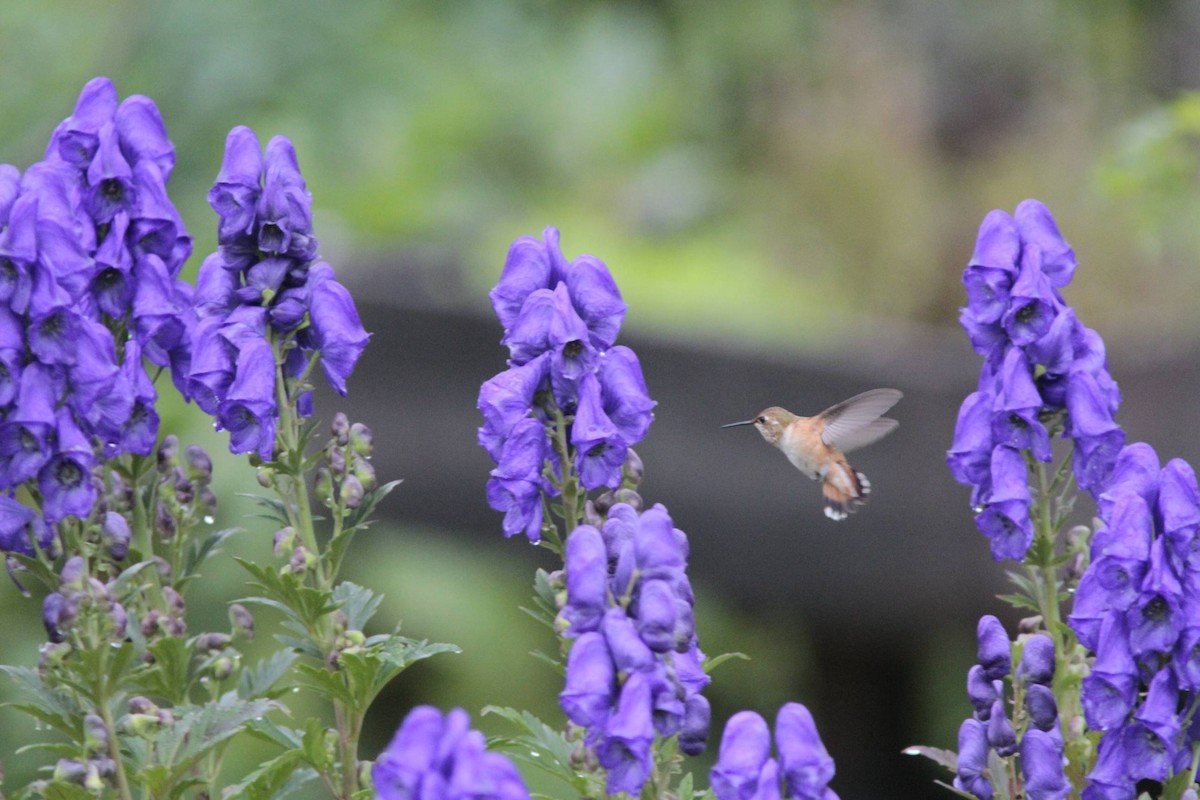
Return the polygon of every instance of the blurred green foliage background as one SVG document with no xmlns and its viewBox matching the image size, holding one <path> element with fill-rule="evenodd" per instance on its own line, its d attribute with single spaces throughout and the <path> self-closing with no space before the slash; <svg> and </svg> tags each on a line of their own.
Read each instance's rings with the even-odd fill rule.
<svg viewBox="0 0 1200 800">
<path fill-rule="evenodd" d="M 1143 343 L 1193 337 L 1198 331 L 1200 114 L 1199 11 L 1193 2 L 958 3 L 951 0 L 804 2 L 474 0 L 185 2 L 44 0 L 0 4 L 0 159 L 23 167 L 33 162 L 89 77 L 108 75 L 123 95 L 145 93 L 158 102 L 179 155 L 170 189 L 203 255 L 215 245 L 215 224 L 205 200 L 229 127 L 247 123 L 264 139 L 279 132 L 293 138 L 313 197 L 322 252 L 352 289 L 370 282 L 366 265 L 398 262 L 413 270 L 413 295 L 395 301 L 483 311 L 509 240 L 552 224 L 562 229 L 565 252 L 594 251 L 610 264 L 632 309 L 629 328 L 717 345 L 823 352 L 896 325 L 935 326 L 952 323 L 962 300 L 958 277 L 983 214 L 1033 196 L 1047 202 L 1081 258 L 1081 279 L 1066 295 L 1108 340 Z M 556 680 L 525 654 L 547 644 L 535 624 L 516 609 L 526 599 L 532 560 L 522 547 L 466 552 L 434 531 L 406 530 L 364 541 L 347 576 L 387 593 L 383 617 L 402 620 L 409 635 L 456 642 L 467 651 L 412 670 L 421 697 L 398 688 L 378 714 L 377 731 L 391 728 L 402 703 L 527 705 L 553 716 Z M 707 650 L 746 650 L 756 660 L 734 666 L 725 704 L 774 708 L 806 668 L 802 632 L 780 636 L 701 592 L 697 615 Z M 951 666 L 933 671 L 922 707 L 930 744 L 949 746 L 966 704 L 949 699 L 970 656 L 969 637 L 946 642 Z M 4 628 L 0 661 L 33 664 L 42 634 L 30 602 L 5 583 L 0 589 Z M 193 600 L 194 630 L 223 626 L 224 600 L 239 594 L 239 575 L 228 569 Z M 14 713 L 0 711 L 0 751 L 12 787 L 28 779 L 28 757 L 12 756 L 28 730 Z M 189 408 L 173 407 L 164 420 L 217 455 L 226 447 Z M 242 489 L 249 476 L 237 459 L 217 458 L 223 499 Z M 266 559 L 270 532 L 257 531 L 234 546 L 240 554 Z M 231 500 L 223 510 L 225 524 L 244 524 L 245 507 Z M 386 734 L 373 733 L 363 753 L 372 756 Z"/>
</svg>

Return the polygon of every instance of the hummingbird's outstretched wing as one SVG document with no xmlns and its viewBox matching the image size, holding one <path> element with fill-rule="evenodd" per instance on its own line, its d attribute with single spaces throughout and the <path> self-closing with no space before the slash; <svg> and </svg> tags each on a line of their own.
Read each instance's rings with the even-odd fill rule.
<svg viewBox="0 0 1200 800">
<path fill-rule="evenodd" d="M 894 430 L 899 424 L 896 420 L 880 416 L 902 399 L 903 393 L 894 389 L 876 389 L 862 393 L 826 409 L 817 417 L 823 421 L 822 440 L 828 445 L 846 452 L 871 444 Z"/>
</svg>

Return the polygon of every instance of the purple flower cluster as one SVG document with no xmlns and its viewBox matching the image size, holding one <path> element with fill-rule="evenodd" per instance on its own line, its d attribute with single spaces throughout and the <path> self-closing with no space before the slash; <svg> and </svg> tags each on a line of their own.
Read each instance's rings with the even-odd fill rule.
<svg viewBox="0 0 1200 800">
<path fill-rule="evenodd" d="M 1062 434 L 1074 442 L 1073 469 L 1078 486 L 1093 492 L 1103 485 L 1124 442 L 1124 433 L 1113 420 L 1121 395 L 1107 370 L 1104 344 L 1097 333 L 1079 323 L 1058 292 L 1071 280 L 1076 264 L 1075 255 L 1058 230 L 1047 208 L 1036 200 L 1024 200 L 1011 216 L 999 209 L 988 213 L 981 226 L 973 256 L 962 277 L 969 301 L 960 318 L 976 351 L 985 358 L 977 390 L 966 398 L 960 410 L 948 462 L 956 481 L 973 487 L 972 506 L 979 509 L 975 523 L 990 541 L 994 558 L 1022 560 L 1033 539 L 1025 453 L 1042 462 L 1052 461 L 1051 436 L 1065 411 Z"/>
<path fill-rule="evenodd" d="M 1193 746 L 1200 741 L 1200 731 L 1184 726 L 1200 702 L 1200 519 L 1200 491 L 1193 468 L 1178 458 L 1161 467 L 1152 447 L 1138 442 L 1121 450 L 1110 481 L 1097 499 L 1102 524 L 1091 541 L 1090 563 L 1079 584 L 1069 622 L 1080 643 L 1096 654 L 1089 675 L 1082 680 L 1082 704 L 1089 729 L 1103 732 L 1085 799 L 1132 797 L 1138 779 L 1161 780 L 1190 766 Z"/>
<path fill-rule="evenodd" d="M 701 667 L 704 656 L 699 649 L 694 626 L 692 590 L 685 571 L 688 553 L 687 535 L 675 528 L 665 508 L 658 504 L 639 515 L 631 505 L 613 504 L 602 526 L 581 525 L 567 537 L 565 557 L 566 601 L 558 619 L 566 637 L 575 639 L 567 661 L 565 688 L 560 695 L 561 705 L 570 721 L 587 729 L 586 740 L 607 772 L 609 793 L 624 791 L 637 796 L 652 770 L 651 749 L 656 733 L 664 737 L 678 734 L 680 750 L 693 756 L 704 750 L 710 715 L 708 701 L 699 693 L 710 680 Z"/>
<path fill-rule="evenodd" d="M 271 460 L 278 414 L 277 358 L 286 379 L 306 375 L 317 353 L 328 383 L 344 396 L 346 380 L 368 340 L 349 292 L 335 280 L 331 266 L 314 260 L 318 246 L 312 230 L 311 198 L 300 172 L 294 148 L 286 136 L 273 137 L 264 152 L 252 130 L 241 125 L 228 133 L 221 170 L 209 194 L 210 204 L 219 217 L 218 250 L 206 258 L 199 271 L 195 293 L 196 324 L 192 339 L 193 359 L 187 377 L 188 393 L 205 412 L 215 417 L 219 428 L 230 430 L 232 453 L 255 452 L 264 460 Z M 311 414 L 311 394 L 297 398 L 301 414 Z"/>
<path fill-rule="evenodd" d="M 561 480 L 563 455 L 554 449 L 545 427 L 560 411 L 569 421 L 568 440 L 575 453 L 573 467 L 584 489 L 617 488 L 628 449 L 646 436 L 655 402 L 649 397 L 638 359 L 628 347 L 614 345 L 627 308 L 604 262 L 585 254 L 568 263 L 559 249 L 557 229 L 546 228 L 542 240 L 525 236 L 512 243 L 499 282 L 490 294 L 492 305 L 506 332 L 501 342 L 509 348 L 508 369 L 482 384 L 478 404 L 485 421 L 479 432 L 479 442 L 496 464 L 486 490 L 490 506 L 505 513 L 504 530 L 506 537 L 523 532 L 531 541 L 538 542 L 543 515 L 542 496 L 556 491 L 542 473 L 547 460 Z"/>
<path fill-rule="evenodd" d="M 440 710 L 430 706 L 419 706 L 409 712 L 386 749 L 379 755 L 372 768 L 375 797 L 381 800 L 529 800 L 530 795 L 514 765 L 503 755 L 486 751 L 484 737 L 480 732 L 470 729 L 469 715 L 459 707 L 444 715 Z"/>
<path fill-rule="evenodd" d="M 1004 758 L 1019 753 L 1027 797 L 1031 800 L 1061 800 L 1071 791 L 1063 771 L 1064 744 L 1060 727 L 1057 705 L 1051 686 L 1055 669 L 1055 648 L 1052 640 L 1044 634 L 1034 634 L 1024 639 L 1017 675 L 1023 683 L 1025 715 L 1029 723 L 1019 740 L 1007 713 L 1004 694 L 1004 680 L 1012 670 L 1011 644 L 999 620 L 987 614 L 979 620 L 977 662 L 968 672 L 967 693 L 975 712 L 960 727 L 958 741 L 958 764 L 954 787 L 984 800 L 990 800 L 994 792 L 988 765 L 991 751 Z"/>
<path fill-rule="evenodd" d="M 778 712 L 775 728 L 775 740 L 779 759 L 771 758 L 771 733 L 765 720 L 754 711 L 739 711 L 729 719 L 723 734 L 718 757 L 710 776 L 712 788 L 718 800 L 837 800 L 837 794 L 827 786 L 835 772 L 834 762 L 824 747 L 808 709 L 800 703 L 786 703 Z"/>
<path fill-rule="evenodd" d="M 134 95 L 120 102 L 111 81 L 98 77 L 84 86 L 73 113 L 54 130 L 44 158 L 22 174 L 12 166 L 0 165 L 0 419 L 0 491 L 35 484 L 45 522 L 90 515 L 97 495 L 92 473 L 100 457 L 151 453 L 157 433 L 156 394 L 142 359 L 169 370 L 180 385 L 190 361 L 191 287 L 177 278 L 192 242 L 165 189 L 176 159 L 159 112 L 151 99 Z M 30 542 L 19 534 L 33 518 L 9 501 L 0 508 L 0 538 L 5 549 L 30 553 Z"/>
</svg>

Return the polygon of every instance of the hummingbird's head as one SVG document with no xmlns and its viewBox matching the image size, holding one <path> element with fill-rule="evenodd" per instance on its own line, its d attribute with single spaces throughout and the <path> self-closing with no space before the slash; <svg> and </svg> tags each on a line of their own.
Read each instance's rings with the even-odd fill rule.
<svg viewBox="0 0 1200 800">
<path fill-rule="evenodd" d="M 794 415 L 781 407 L 772 407 L 762 411 L 752 419 L 725 425 L 721 427 L 731 427 L 745 425 L 754 425 L 765 440 L 772 445 L 778 445 L 781 437 L 788 424 L 794 419 Z"/>
</svg>

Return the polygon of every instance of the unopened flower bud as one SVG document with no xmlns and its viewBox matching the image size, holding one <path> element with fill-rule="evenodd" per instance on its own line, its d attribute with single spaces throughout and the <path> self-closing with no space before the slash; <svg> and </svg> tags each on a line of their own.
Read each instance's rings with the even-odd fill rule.
<svg viewBox="0 0 1200 800">
<path fill-rule="evenodd" d="M 340 492 L 341 498 L 345 505 L 350 508 L 356 508 L 361 504 L 364 494 L 364 489 L 362 484 L 356 476 L 352 474 L 346 476 L 341 483 Z"/>
<path fill-rule="evenodd" d="M 359 481 L 365 490 L 369 491 L 375 487 L 376 483 L 376 473 L 372 464 L 364 458 L 355 455 L 352 461 L 352 473 Z"/>
<path fill-rule="evenodd" d="M 157 504 L 155 518 L 155 527 L 160 536 L 164 539 L 170 539 L 175 535 L 177 527 L 174 517 L 164 502 L 160 500 Z"/>
<path fill-rule="evenodd" d="M 195 642 L 195 650 L 212 652 L 221 650 L 228 646 L 231 639 L 229 634 L 218 632 L 210 632 L 199 635 Z"/>
<path fill-rule="evenodd" d="M 60 643 L 66 641 L 66 636 L 77 613 L 77 602 L 58 592 L 54 592 L 47 595 L 43 602 L 42 619 L 50 643 Z"/>
<path fill-rule="evenodd" d="M 169 562 L 161 556 L 155 555 L 153 559 L 156 571 L 163 580 L 169 582 L 172 576 L 172 568 Z"/>
<path fill-rule="evenodd" d="M 214 661 L 211 668 L 213 677 L 220 681 L 228 679 L 234 670 L 235 664 L 234 659 L 228 656 L 222 656 Z"/>
<path fill-rule="evenodd" d="M 194 444 L 188 446 L 185 451 L 185 459 L 187 466 L 187 473 L 190 479 L 201 485 L 206 485 L 211 481 L 213 470 L 212 460 L 205 450 L 199 446 Z"/>
<path fill-rule="evenodd" d="M 162 589 L 163 598 L 167 601 L 169 610 L 172 615 L 181 617 L 184 615 L 186 608 L 184 600 L 177 590 L 170 586 L 167 586 Z"/>
<path fill-rule="evenodd" d="M 1033 634 L 1042 628 L 1043 618 L 1040 614 L 1022 618 L 1018 623 L 1018 631 L 1019 635 Z"/>
<path fill-rule="evenodd" d="M 584 504 L 583 520 L 584 524 L 599 528 L 604 524 L 604 519 L 599 513 L 593 500 L 589 499 Z"/>
<path fill-rule="evenodd" d="M 329 506 L 333 503 L 333 481 L 332 476 L 328 468 L 321 467 L 317 469 L 314 481 L 314 494 L 317 500 L 324 505 Z"/>
<path fill-rule="evenodd" d="M 150 638 L 159 632 L 159 621 L 162 617 L 161 612 L 156 609 L 151 609 L 141 620 L 140 630 L 143 638 Z"/>
<path fill-rule="evenodd" d="M 273 538 L 273 552 L 278 557 L 282 556 L 294 549 L 296 538 L 296 533 L 293 527 L 287 526 L 276 531 Z"/>
<path fill-rule="evenodd" d="M 326 462 L 331 473 L 336 477 L 340 477 L 346 474 L 347 463 L 344 451 L 338 448 L 330 448 L 326 455 Z"/>
<path fill-rule="evenodd" d="M 82 784 L 86 778 L 87 772 L 87 765 L 79 760 L 62 758 L 57 761 L 53 774 L 53 780 L 57 782 L 67 783 Z"/>
<path fill-rule="evenodd" d="M 204 486 L 200 488 L 200 506 L 204 511 L 205 515 L 210 517 L 217 512 L 217 495 L 209 486 Z M 207 522 L 212 522 L 210 518 Z"/>
<path fill-rule="evenodd" d="M 291 572 L 297 574 L 303 573 L 315 567 L 317 560 L 317 556 L 309 551 L 304 546 L 298 546 L 294 550 L 288 566 L 286 569 Z"/>
<path fill-rule="evenodd" d="M 606 491 L 595 498 L 594 503 L 597 512 L 601 515 L 606 515 L 613 505 L 617 502 L 614 497 L 613 492 Z"/>
<path fill-rule="evenodd" d="M 174 468 L 177 462 L 179 443 L 178 439 L 173 433 L 166 436 L 157 451 L 157 467 L 160 473 L 167 474 Z"/>
<path fill-rule="evenodd" d="M 86 581 L 86 560 L 81 556 L 76 555 L 67 560 L 60 573 L 60 589 L 67 591 L 82 591 Z"/>
<path fill-rule="evenodd" d="M 108 748 L 108 730 L 103 720 L 98 714 L 87 714 L 84 720 L 84 743 L 89 752 L 98 753 Z"/>
<path fill-rule="evenodd" d="M 112 625 L 111 638 L 115 641 L 120 641 L 125 639 L 127 634 L 128 620 L 128 615 L 126 610 L 121 603 L 113 603 L 109 616 Z"/>
<path fill-rule="evenodd" d="M 176 502 L 182 506 L 189 505 L 193 500 L 195 496 L 195 488 L 187 474 L 180 468 L 176 468 L 174 475 L 175 480 L 173 488 Z"/>
<path fill-rule="evenodd" d="M 269 467 L 261 466 L 256 471 L 256 479 L 260 486 L 264 488 L 271 488 L 273 484 L 273 472 Z"/>
<path fill-rule="evenodd" d="M 639 455 L 635 452 L 633 448 L 628 448 L 626 452 L 625 460 L 622 467 L 622 475 L 625 483 L 631 488 L 636 488 L 640 483 L 644 476 L 644 465 Z"/>
<path fill-rule="evenodd" d="M 90 760 L 87 764 L 86 774 L 83 781 L 83 785 L 86 790 L 94 794 L 99 794 L 105 788 L 105 784 L 99 773 L 98 766 Z"/>
<path fill-rule="evenodd" d="M 331 434 L 338 444 L 343 446 L 349 442 L 350 423 L 345 413 L 338 411 L 334 416 L 331 422 Z"/>
<path fill-rule="evenodd" d="M 243 636 L 248 640 L 253 640 L 255 632 L 255 625 L 253 616 L 243 605 L 234 603 L 229 607 L 229 615 L 234 634 Z"/>
<path fill-rule="evenodd" d="M 643 501 L 640 495 L 634 489 L 620 488 L 614 494 L 614 500 L 619 503 L 624 503 L 630 506 L 636 511 L 641 512 L 643 508 Z"/>
<path fill-rule="evenodd" d="M 109 510 L 104 516 L 104 520 L 101 530 L 101 541 L 111 557 L 117 561 L 123 560 L 127 555 L 131 538 L 131 532 L 127 520 L 120 514 Z"/>
<path fill-rule="evenodd" d="M 350 442 L 352 450 L 358 455 L 365 457 L 369 457 L 372 453 L 373 447 L 373 434 L 367 426 L 361 423 L 357 422 L 350 427 Z"/>
</svg>

